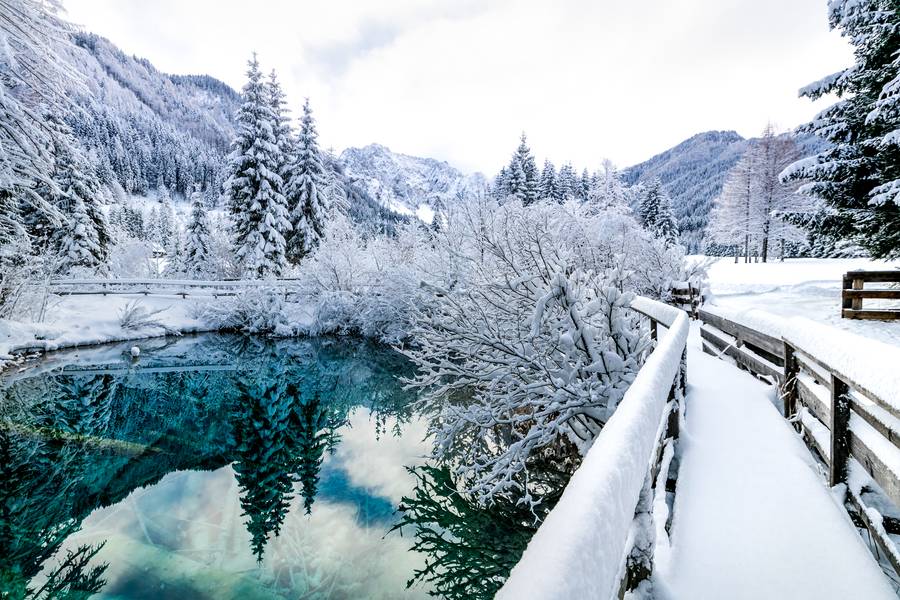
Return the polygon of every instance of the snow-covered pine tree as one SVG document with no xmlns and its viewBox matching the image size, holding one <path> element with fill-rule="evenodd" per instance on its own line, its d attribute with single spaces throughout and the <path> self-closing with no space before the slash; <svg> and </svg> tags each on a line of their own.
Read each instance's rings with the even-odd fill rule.
<svg viewBox="0 0 900 600">
<path fill-rule="evenodd" d="M 50 180 L 46 183 L 40 182 L 36 189 L 44 198 L 44 202 L 53 208 L 59 219 L 32 205 L 23 206 L 36 252 L 62 252 L 62 248 L 70 246 L 65 238 L 72 234 L 75 224 L 66 222 L 75 217 L 73 210 L 83 210 L 89 220 L 84 226 L 90 230 L 83 233 L 85 239 L 94 240 L 96 244 L 86 243 L 81 246 L 90 249 L 94 256 L 93 261 L 81 261 L 78 266 L 88 266 L 94 268 L 104 265 L 108 257 L 111 235 L 107 219 L 99 205 L 100 189 L 93 166 L 81 150 L 67 125 L 57 113 L 49 112 L 43 117 L 51 146 L 48 150 L 51 158 Z"/>
<path fill-rule="evenodd" d="M 242 104 L 236 115 L 237 136 L 233 143 L 226 170 L 228 177 L 223 187 L 231 220 L 236 257 L 246 276 L 262 278 L 280 275 L 286 265 L 285 236 L 291 229 L 283 188 L 284 184 L 278 170 L 283 160 L 275 135 L 276 119 L 255 53 L 248 63 L 247 82 L 242 90 Z"/>
<path fill-rule="evenodd" d="M 557 179 L 557 200 L 561 202 L 575 198 L 578 186 L 576 173 L 571 163 L 566 163 L 560 169 Z"/>
<path fill-rule="evenodd" d="M 656 214 L 654 227 L 652 231 L 655 236 L 663 240 L 668 244 L 673 244 L 677 243 L 679 234 L 678 222 L 673 213 L 671 199 L 665 189 L 661 187 L 659 196 L 657 213 Z"/>
<path fill-rule="evenodd" d="M 678 234 L 678 225 L 673 213 L 670 198 L 659 179 L 655 178 L 645 185 L 642 191 L 639 208 L 639 215 L 642 225 L 656 237 L 664 240 L 670 244 L 677 242 Z"/>
<path fill-rule="evenodd" d="M 280 83 L 277 78 L 276 72 L 272 69 L 266 88 L 270 105 L 274 115 L 273 130 L 275 141 L 281 152 L 282 163 L 278 171 L 284 183 L 288 181 L 290 166 L 294 159 L 295 150 L 286 98 Z"/>
<path fill-rule="evenodd" d="M 549 159 L 546 159 L 542 170 L 539 185 L 539 196 L 541 200 L 556 199 L 556 171 L 554 165 Z"/>
<path fill-rule="evenodd" d="M 498 173 L 494 180 L 491 191 L 494 198 L 500 201 L 504 200 L 508 195 L 508 177 L 509 175 L 507 167 L 503 166 Z"/>
<path fill-rule="evenodd" d="M 801 187 L 802 191 L 823 199 L 834 212 L 828 219 L 819 222 L 830 236 L 841 237 L 860 244 L 877 258 L 900 258 L 900 10 L 896 0 L 830 0 L 829 15 L 831 28 L 840 30 L 854 47 L 856 61 L 854 65 L 802 89 L 800 94 L 814 100 L 829 94 L 835 94 L 841 99 L 800 129 L 826 139 L 833 144 L 817 155 L 794 163 L 781 174 L 787 179 L 811 181 Z"/>
<path fill-rule="evenodd" d="M 326 180 L 326 194 L 327 204 L 330 208 L 329 222 L 337 215 L 348 215 L 350 210 L 348 194 L 344 186 L 338 177 L 336 171 L 336 159 L 333 148 L 329 147 L 325 152 L 324 161 Z"/>
<path fill-rule="evenodd" d="M 0 129 L 0 245 L 19 243 L 24 232 L 20 207 L 28 207 L 48 213 L 54 221 L 61 221 L 61 216 L 33 189 L 40 182 L 52 188 L 54 184 L 49 177 L 52 167 L 51 140 L 39 106 L 57 107 L 64 97 L 62 82 L 69 77 L 70 69 L 63 56 L 70 28 L 54 14 L 58 4 L 29 0 L 10 0 L 0 3 L 0 70 L 0 113 L 3 125 Z"/>
<path fill-rule="evenodd" d="M 186 243 L 184 252 L 185 260 L 185 273 L 189 278 L 200 279 L 207 277 L 211 271 L 211 236 L 208 217 L 203 196 L 198 186 L 191 195 L 191 217 L 187 227 Z"/>
<path fill-rule="evenodd" d="M 325 166 L 318 145 L 314 118 L 307 98 L 304 103 L 300 129 L 295 143 L 296 155 L 290 169 L 290 178 L 287 184 L 287 194 L 292 230 L 287 243 L 287 257 L 292 263 L 297 264 L 315 248 L 323 237 L 328 217 L 328 201 L 327 197 L 328 183 Z"/>
<path fill-rule="evenodd" d="M 528 145 L 524 131 L 520 139 L 520 144 L 513 155 L 506 171 L 505 196 L 512 196 L 519 200 L 526 205 L 532 204 L 539 199 L 539 175 L 535 160 Z"/>
<path fill-rule="evenodd" d="M 66 210 L 68 220 L 65 228 L 61 229 L 59 235 L 60 272 L 68 274 L 75 269 L 81 267 L 89 269 L 96 269 L 103 265 L 103 252 L 91 219 L 80 196 L 74 195 L 68 198 L 69 205 Z"/>
<path fill-rule="evenodd" d="M 591 179 L 587 168 L 584 168 L 581 177 L 579 181 L 579 187 L 578 196 L 582 201 L 586 201 L 589 199 L 591 190 Z"/>
</svg>

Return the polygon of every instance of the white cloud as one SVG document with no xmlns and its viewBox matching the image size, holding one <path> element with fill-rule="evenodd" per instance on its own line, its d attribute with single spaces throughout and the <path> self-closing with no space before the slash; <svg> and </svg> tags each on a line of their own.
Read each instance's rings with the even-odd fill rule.
<svg viewBox="0 0 900 600">
<path fill-rule="evenodd" d="M 798 88 L 850 63 L 848 44 L 828 30 L 826 0 L 654 0 L 639 3 L 604 0 L 489 0 L 426 0 L 299 2 L 280 0 L 249 4 L 235 0 L 66 0 L 71 19 L 117 43 L 127 52 L 145 56 L 166 72 L 208 73 L 240 88 L 249 52 L 256 49 L 264 66 L 278 71 L 296 111 L 305 95 L 311 97 L 324 143 L 340 148 L 377 141 L 401 152 L 445 159 L 461 168 L 492 173 L 507 160 L 522 129 L 527 131 L 536 155 L 595 168 L 606 155 L 622 166 L 643 160 L 693 134 L 707 129 L 735 129 L 744 136 L 757 134 L 769 120 L 785 128 L 804 122 L 824 106 L 797 98 Z"/>
</svg>

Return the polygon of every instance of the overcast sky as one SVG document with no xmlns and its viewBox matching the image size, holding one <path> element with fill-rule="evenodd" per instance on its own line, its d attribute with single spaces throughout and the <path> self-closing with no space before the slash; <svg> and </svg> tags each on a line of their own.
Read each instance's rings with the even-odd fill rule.
<svg viewBox="0 0 900 600">
<path fill-rule="evenodd" d="M 255 49 L 264 68 L 278 71 L 296 114 L 305 95 L 310 97 L 323 143 L 339 149 L 379 142 L 398 152 L 443 159 L 464 170 L 494 173 L 507 161 L 524 129 L 537 158 L 596 168 L 606 156 L 622 167 L 640 162 L 700 131 L 731 128 L 746 136 L 756 135 L 770 120 L 782 128 L 796 127 L 826 105 L 797 97 L 798 88 L 848 65 L 853 57 L 845 41 L 828 29 L 826 0 L 445 0 L 64 0 L 71 21 L 108 38 L 127 52 L 147 58 L 163 71 L 181 74 L 206 73 L 240 90 L 248 57 Z"/>
</svg>

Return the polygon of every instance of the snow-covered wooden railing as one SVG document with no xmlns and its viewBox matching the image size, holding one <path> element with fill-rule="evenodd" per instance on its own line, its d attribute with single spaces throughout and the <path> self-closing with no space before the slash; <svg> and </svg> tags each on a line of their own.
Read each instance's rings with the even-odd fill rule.
<svg viewBox="0 0 900 600">
<path fill-rule="evenodd" d="M 232 279 L 212 280 L 148 279 L 58 279 L 49 281 L 51 292 L 61 295 L 112 295 L 117 294 L 140 295 L 173 295 L 185 297 L 192 296 L 232 296 L 240 291 L 260 286 L 284 288 L 286 293 L 292 293 L 291 288 L 298 286 L 298 280 L 288 278 L 262 280 L 236 280 Z"/>
<path fill-rule="evenodd" d="M 865 283 L 900 284 L 900 269 L 879 271 L 850 271 L 844 275 L 842 288 L 842 318 L 853 319 L 878 320 L 900 320 L 900 305 L 889 308 L 864 309 L 863 304 L 864 299 L 891 300 L 900 300 L 900 289 L 882 287 L 878 289 L 865 289 Z"/>
<path fill-rule="evenodd" d="M 847 484 L 846 508 L 858 526 L 868 531 L 875 547 L 870 545 L 877 559 L 882 555 L 900 578 L 900 552 L 889 535 L 900 535 L 900 358 L 900 348 L 862 337 L 804 319 L 784 319 L 758 312 L 727 317 L 707 310 L 701 311 L 704 350 L 714 355 L 731 357 L 742 367 L 761 377 L 779 383 L 785 417 L 793 421 L 806 443 L 826 465 L 829 485 Z M 883 508 L 892 504 L 892 508 L 887 515 Z"/>
<path fill-rule="evenodd" d="M 651 572 L 653 552 L 668 546 L 666 525 L 668 508 L 664 495 L 678 422 L 678 407 L 684 392 L 686 370 L 686 346 L 689 324 L 686 312 L 646 298 L 636 298 L 631 307 L 651 320 L 653 333 L 665 329 L 615 412 L 598 437 L 570 481 L 559 502 L 537 531 L 497 598 L 512 600 L 527 598 L 534 600 L 573 598 L 616 599 Z M 660 493 L 662 502 L 654 502 L 654 493 Z"/>
</svg>

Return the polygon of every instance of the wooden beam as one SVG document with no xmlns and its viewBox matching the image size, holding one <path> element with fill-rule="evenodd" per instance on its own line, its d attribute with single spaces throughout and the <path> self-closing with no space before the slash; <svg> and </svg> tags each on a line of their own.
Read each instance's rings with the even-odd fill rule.
<svg viewBox="0 0 900 600">
<path fill-rule="evenodd" d="M 863 271 L 849 271 L 844 277 L 853 280 L 860 280 L 866 282 L 878 282 L 883 283 L 900 282 L 900 269 L 895 270 Z"/>
<path fill-rule="evenodd" d="M 898 554 L 896 546 L 890 538 L 885 535 L 885 522 L 880 523 L 882 527 L 878 527 L 873 521 L 864 502 L 853 490 L 848 490 L 847 497 L 847 502 L 858 515 L 878 548 L 887 558 L 891 566 L 897 575 L 900 576 L 900 563 L 897 558 Z M 876 562 L 881 558 L 873 551 Z"/>
<path fill-rule="evenodd" d="M 855 298 L 878 299 L 886 299 L 891 300 L 900 299 L 900 289 L 864 289 L 860 290 L 854 289 L 844 290 L 842 292 L 843 297 Z"/>
<path fill-rule="evenodd" d="M 900 310 L 876 309 L 863 310 L 851 309 L 842 309 L 842 318 L 850 319 L 869 320 L 878 320 L 887 321 L 900 320 Z"/>
<path fill-rule="evenodd" d="M 784 355 L 784 375 L 781 387 L 781 392 L 784 408 L 784 416 L 788 419 L 792 418 L 797 412 L 797 400 L 798 396 L 797 387 L 797 378 L 799 374 L 799 366 L 793 346 L 784 341 L 783 357 Z"/>
<path fill-rule="evenodd" d="M 850 415 L 849 386 L 832 373 L 830 420 L 829 426 L 831 445 L 830 450 L 831 462 L 829 472 L 829 485 L 834 486 L 846 481 L 847 471 L 847 464 L 850 454 L 850 434 L 849 427 Z"/>
</svg>

